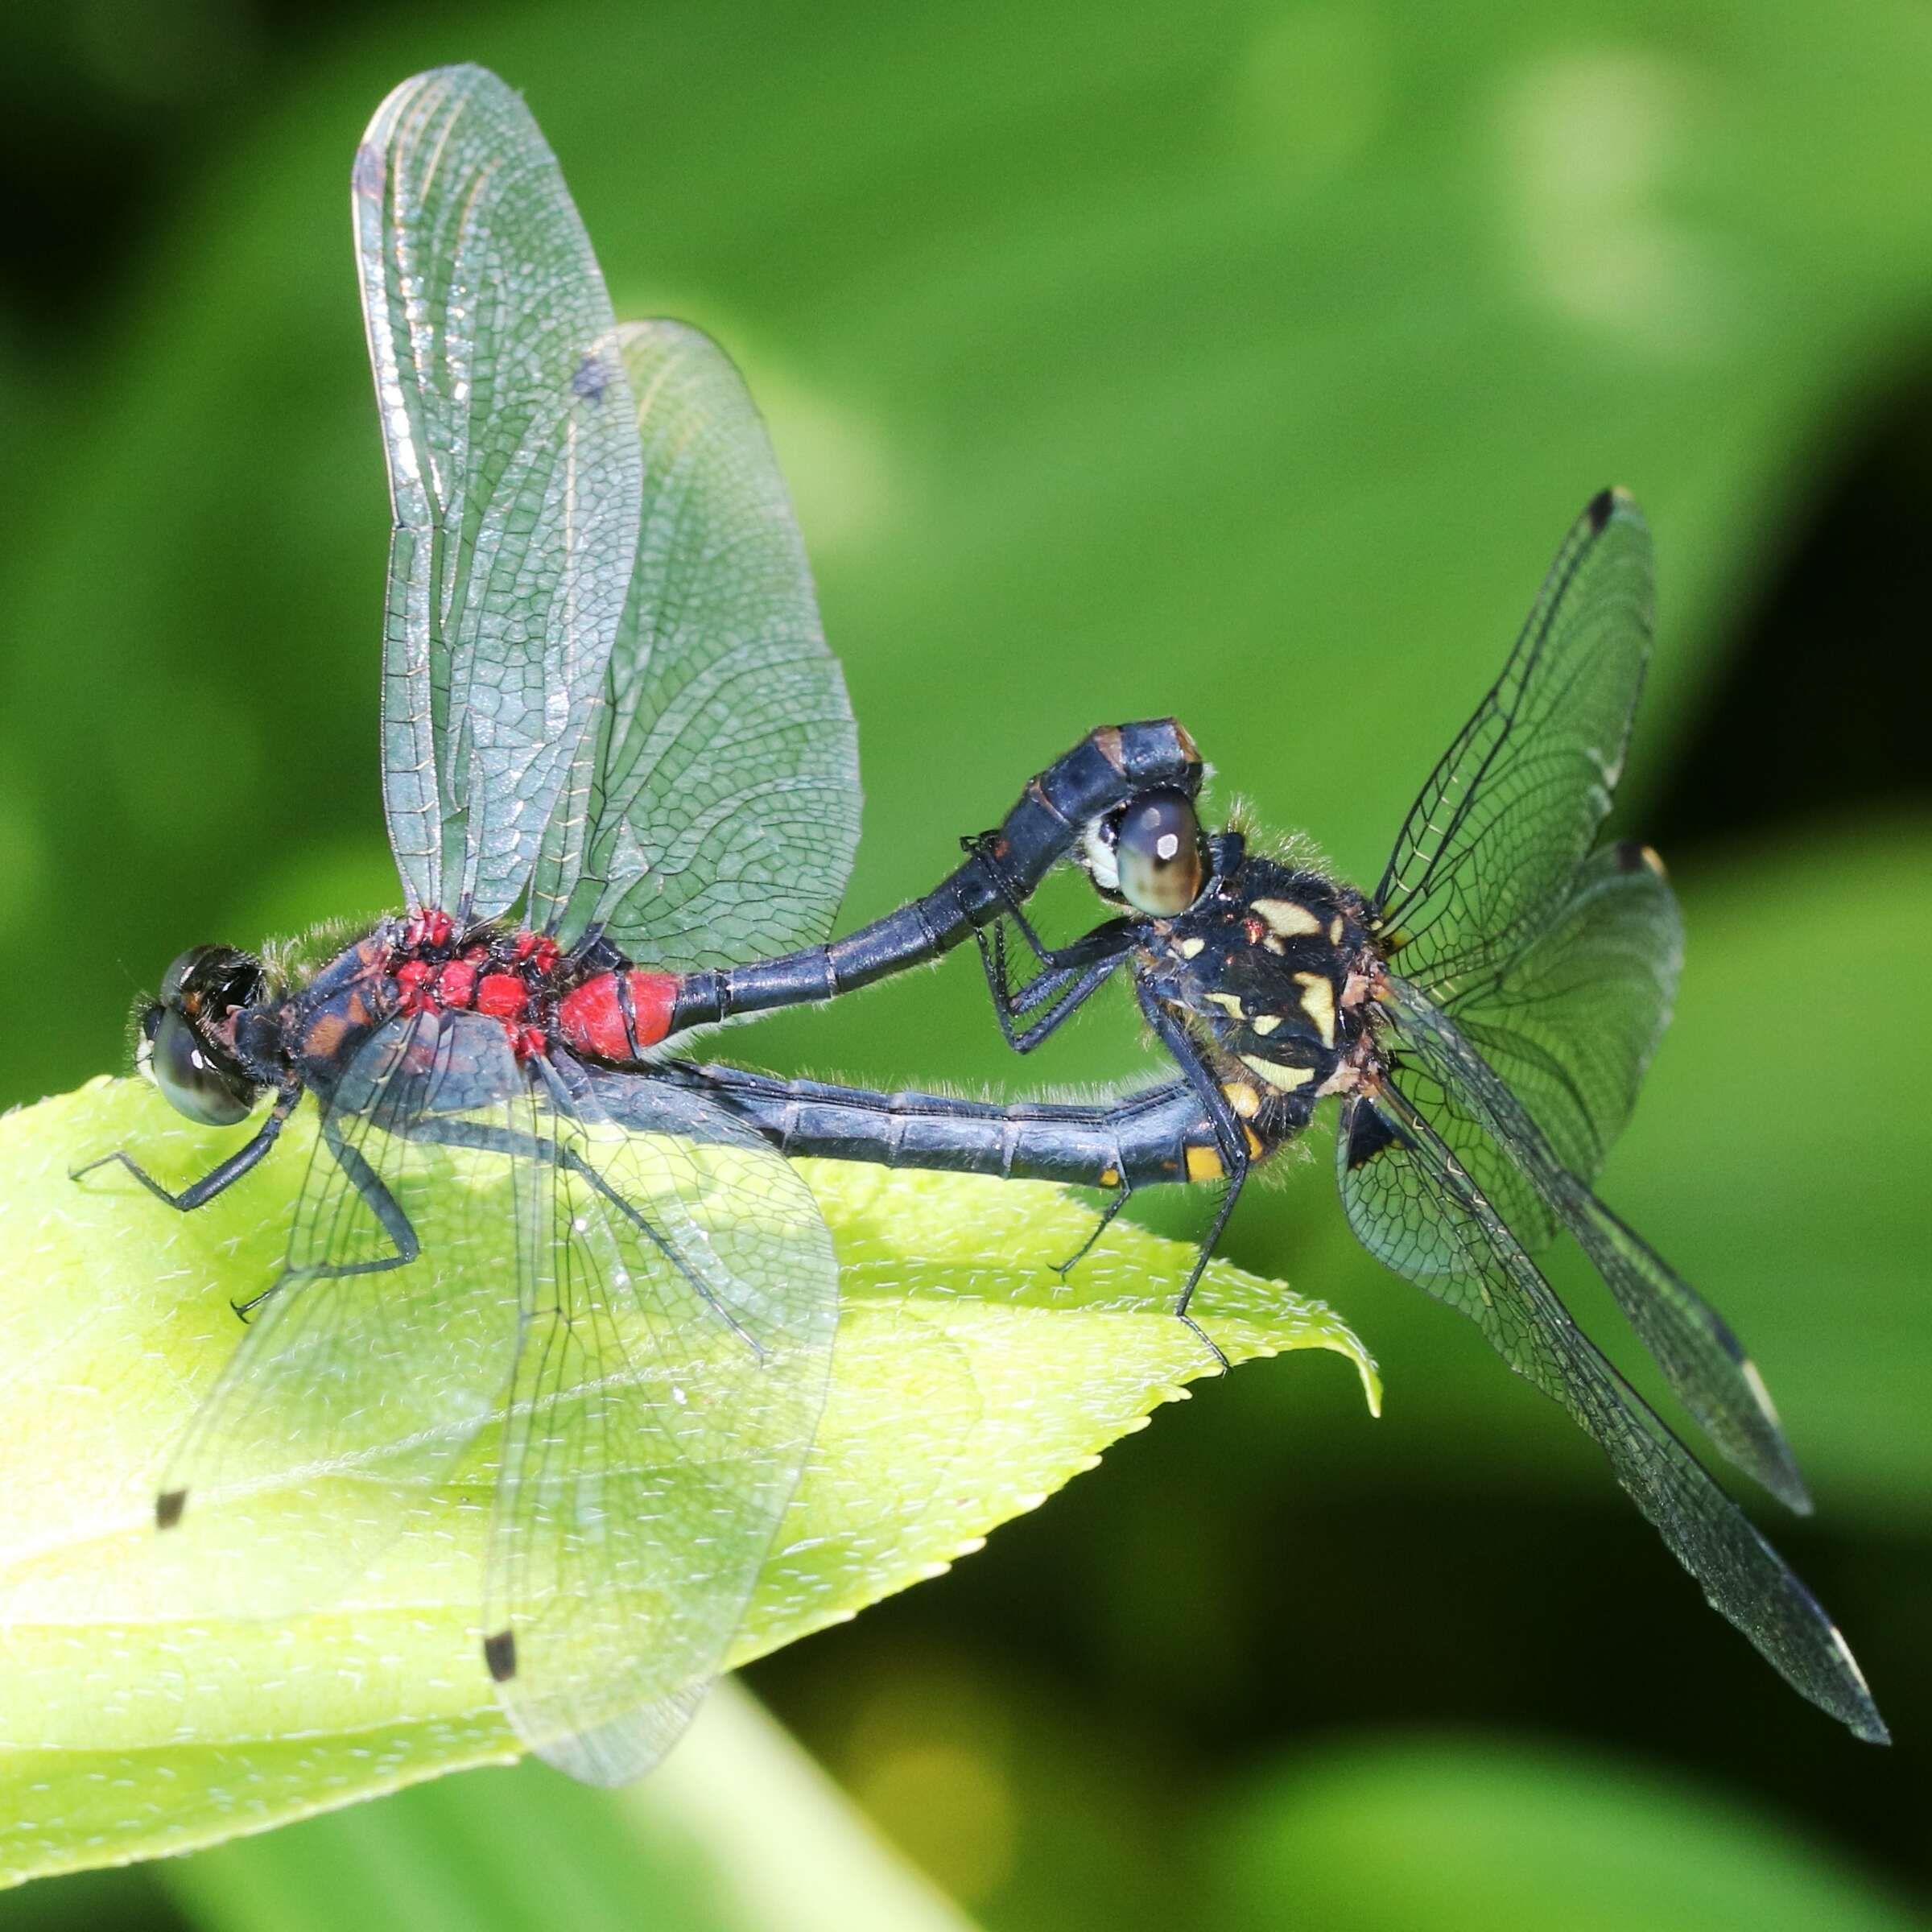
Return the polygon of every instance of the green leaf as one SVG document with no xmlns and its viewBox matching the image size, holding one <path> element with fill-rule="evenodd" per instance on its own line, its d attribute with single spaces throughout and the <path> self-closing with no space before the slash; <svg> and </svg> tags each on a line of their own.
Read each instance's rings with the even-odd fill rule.
<svg viewBox="0 0 1932 1932">
<path fill-rule="evenodd" d="M 293 1623 L 183 1614 L 152 1542 L 151 1509 L 165 1455 L 236 1344 L 230 1304 L 270 1281 L 313 1133 L 300 1120 L 265 1167 L 193 1216 L 179 1216 L 110 1170 L 75 1184 L 70 1166 L 125 1145 L 170 1185 L 204 1170 L 242 1137 L 188 1127 L 143 1083 L 105 1080 L 0 1121 L 0 1218 L 14 1266 L 0 1287 L 0 1360 L 9 1364 L 8 1443 L 1 1491 L 0 1873 L 17 1877 L 199 1846 L 516 1752 L 476 1657 L 485 1497 L 454 1487 L 340 1601 Z M 1117 1223 L 1064 1288 L 1048 1267 L 1079 1246 L 1092 1209 L 1055 1188 L 822 1163 L 809 1170 L 841 1253 L 843 1306 L 832 1395 L 807 1474 L 747 1616 L 733 1661 L 742 1662 L 944 1569 L 1004 1520 L 1036 1505 L 1212 1363 L 1170 1307 L 1189 1251 Z M 1220 1263 L 1206 1276 L 1195 1310 L 1231 1360 L 1308 1347 L 1335 1349 L 1354 1360 L 1373 1406 L 1380 1392 L 1361 1344 L 1325 1309 Z M 257 1560 L 274 1567 L 277 1535 L 312 1536 L 328 1528 L 297 1496 L 279 1499 Z"/>
<path fill-rule="evenodd" d="M 1561 1927 L 1564 1932 L 1901 1932 L 1926 1922 L 1810 1842 L 1792 1821 L 1769 1818 L 1685 1781 L 1655 1776 L 1600 1757 L 1450 1737 L 1426 1737 L 1321 1752 L 1265 1781 L 1224 1827 L 1209 1868 L 1214 1904 L 1198 1921 L 1209 1932 L 1273 1932 L 1287 1924 L 1335 1932 L 1489 1932 L 1496 1927 Z"/>
</svg>

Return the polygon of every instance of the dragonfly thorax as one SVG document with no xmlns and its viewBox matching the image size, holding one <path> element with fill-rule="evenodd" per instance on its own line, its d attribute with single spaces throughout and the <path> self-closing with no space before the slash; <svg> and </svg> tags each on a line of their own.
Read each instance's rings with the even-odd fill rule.
<svg viewBox="0 0 1932 1932">
<path fill-rule="evenodd" d="M 1324 877 L 1269 860 L 1243 857 L 1179 918 L 1151 922 L 1143 967 L 1157 995 L 1202 1035 L 1214 1071 L 1238 1114 L 1257 1124 L 1263 1137 L 1299 1129 L 1353 1044 L 1357 1018 L 1344 998 L 1364 960 L 1367 941 L 1360 901 L 1352 890 Z"/>
<path fill-rule="evenodd" d="M 461 927 L 447 912 L 431 908 L 413 914 L 391 929 L 382 969 L 394 985 L 394 1009 L 408 1015 L 446 1012 L 475 1012 L 497 1019 L 519 1061 L 544 1051 L 549 1042 L 548 1022 L 563 984 L 572 976 L 571 963 L 552 937 L 533 931 L 491 924 Z"/>
</svg>

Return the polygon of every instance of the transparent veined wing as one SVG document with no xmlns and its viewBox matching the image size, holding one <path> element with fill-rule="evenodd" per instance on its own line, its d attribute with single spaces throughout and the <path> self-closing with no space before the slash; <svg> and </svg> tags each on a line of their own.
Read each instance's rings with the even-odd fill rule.
<svg viewBox="0 0 1932 1932">
<path fill-rule="evenodd" d="M 1587 1184 L 1628 1118 L 1642 1077 L 1669 1018 L 1682 958 L 1682 927 L 1674 897 L 1651 854 L 1628 844 L 1599 852 L 1579 871 L 1571 889 L 1535 936 L 1508 959 L 1455 982 L 1458 990 L 1439 1007 L 1523 1104 L 1558 1162 Z M 1455 1116 L 1437 1123 L 1529 1252 L 1544 1247 L 1563 1225 L 1554 1209 L 1474 1123 Z"/>
<path fill-rule="evenodd" d="M 634 572 L 595 733 L 588 735 L 547 834 L 532 902 L 532 924 L 552 924 L 566 944 L 595 925 L 632 960 L 681 968 L 728 966 L 819 940 L 829 931 L 857 849 L 860 809 L 856 732 L 839 666 L 824 642 L 805 551 L 764 425 L 738 372 L 722 351 L 699 332 L 673 321 L 625 324 L 618 333 L 644 463 L 643 511 Z"/>
<path fill-rule="evenodd" d="M 643 1773 L 668 1748 L 724 1661 L 803 1467 L 825 1397 L 836 1311 L 836 1269 L 828 1233 L 811 1195 L 789 1164 L 703 1096 L 644 1076 L 597 1074 L 564 1062 L 540 1068 L 527 1127 L 492 1145 L 515 1157 L 524 1309 L 491 1530 L 485 1610 L 485 1656 L 503 1705 L 523 1740 L 552 1764 L 588 1782 L 614 1785 Z"/>
<path fill-rule="evenodd" d="M 1466 980 L 1443 1005 L 1459 1031 L 1523 1101 L 1563 1165 L 1583 1181 L 1591 1180 L 1633 1108 L 1639 1086 L 1670 1015 L 1682 956 L 1682 928 L 1676 900 L 1653 854 L 1638 846 L 1623 844 L 1598 852 L 1579 872 L 1568 894 L 1537 936 L 1500 966 Z M 1517 1220 L 1511 1212 L 1512 1229 L 1532 1252 L 1554 1231 L 1546 1216 Z"/>
<path fill-rule="evenodd" d="M 543 833 L 597 700 L 626 596 L 636 546 L 642 466 L 609 303 L 597 264 L 554 158 L 522 100 L 487 71 L 459 66 L 404 82 L 378 108 L 357 157 L 352 187 L 364 311 L 386 452 L 393 512 L 383 681 L 384 799 L 392 846 L 409 901 L 497 916 L 526 891 Z"/>
<path fill-rule="evenodd" d="M 1633 502 L 1621 492 L 1604 491 L 1594 500 L 1564 539 L 1504 671 L 1428 778 L 1405 824 L 1373 902 L 1385 953 L 1440 1003 L 1532 941 L 1563 902 L 1576 872 L 1591 851 L 1620 773 L 1652 630 L 1652 568 L 1648 527 Z"/>
<path fill-rule="evenodd" d="M 1552 1224 L 1570 1232 L 1599 1273 L 1671 1388 L 1724 1455 L 1794 1509 L 1809 1509 L 1808 1497 L 1761 1376 L 1729 1325 L 1693 1288 L 1608 1211 L 1563 1163 L 1520 1100 L 1445 1014 L 1404 981 L 1392 980 L 1385 998 L 1384 1040 L 1409 1101 L 1419 1108 L 1484 1199 L 1514 1232 L 1518 1216 L 1541 1228 Z"/>
<path fill-rule="evenodd" d="M 1472 1319 L 1510 1367 L 1563 1406 L 1604 1449 L 1619 1480 L 1717 1610 L 1741 1631 L 1795 1689 L 1868 1741 L 1885 1741 L 1887 1732 L 1848 1646 L 1817 1601 L 1710 1476 L 1583 1335 L 1468 1170 L 1404 1092 L 1393 1084 L 1347 1101 L 1338 1146 L 1339 1180 L 1351 1228 L 1376 1258 Z"/>
<path fill-rule="evenodd" d="M 332 1094 L 320 1097 L 323 1124 L 297 1200 L 283 1272 L 240 1327 L 234 1353 L 168 1461 L 156 1513 L 165 1530 L 157 1553 L 195 1603 L 225 1614 L 291 1615 L 323 1605 L 353 1583 L 454 1476 L 481 1433 L 499 1417 L 515 1350 L 518 1313 L 512 1224 L 500 1187 L 480 1187 L 420 1136 L 427 1124 L 460 1120 L 502 1131 L 523 1105 L 526 1085 L 497 1022 L 477 1016 L 430 1014 L 393 1021 L 365 1043 Z"/>
</svg>

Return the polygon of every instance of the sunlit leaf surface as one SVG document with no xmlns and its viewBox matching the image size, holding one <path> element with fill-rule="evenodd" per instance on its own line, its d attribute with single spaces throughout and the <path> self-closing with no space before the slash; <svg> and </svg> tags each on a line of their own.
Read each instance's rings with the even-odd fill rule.
<svg viewBox="0 0 1932 1932">
<path fill-rule="evenodd" d="M 206 1843 L 467 1765 L 508 1760 L 514 1749 L 476 1658 L 477 1615 L 492 1463 L 487 1438 L 336 1603 L 295 1621 L 233 1618 L 154 1541 L 150 1513 L 163 1459 L 235 1342 L 230 1302 L 271 1279 L 309 1136 L 295 1131 L 265 1170 L 196 1216 L 180 1217 L 118 1179 L 70 1182 L 70 1162 L 130 1143 L 169 1181 L 205 1168 L 223 1137 L 184 1127 L 141 1084 L 107 1080 L 0 1121 L 0 1222 L 13 1266 L 0 1290 L 0 1359 L 9 1365 L 0 1581 L 0 1869 L 16 1876 Z M 943 1569 L 1005 1518 L 1032 1508 L 1212 1364 L 1168 1310 L 1187 1251 L 1130 1228 L 1116 1228 L 1063 1289 L 1047 1265 L 1078 1247 L 1090 1210 L 1051 1188 L 823 1165 L 811 1174 L 840 1249 L 844 1299 L 832 1396 L 807 1472 L 741 1632 L 733 1660 L 741 1662 Z M 1356 1340 L 1327 1311 L 1221 1264 L 1208 1274 L 1196 1311 L 1232 1360 L 1314 1346 L 1349 1356 L 1375 1401 L 1374 1369 Z M 270 1572 L 328 1527 L 329 1482 L 254 1499 L 246 1540 L 222 1550 L 224 1564 Z M 489 1185 L 484 1175 L 451 1174 L 452 1188 Z"/>
</svg>

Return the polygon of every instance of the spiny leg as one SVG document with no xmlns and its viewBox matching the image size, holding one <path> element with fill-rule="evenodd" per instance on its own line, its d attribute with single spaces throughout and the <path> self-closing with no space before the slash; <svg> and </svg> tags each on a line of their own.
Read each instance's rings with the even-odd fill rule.
<svg viewBox="0 0 1932 1932">
<path fill-rule="evenodd" d="M 1243 1125 L 1183 1026 L 1169 1013 L 1156 994 L 1145 985 L 1137 985 L 1137 993 L 1145 1018 L 1174 1060 L 1207 1112 L 1228 1180 L 1224 1193 L 1179 1298 L 1174 1312 L 1212 1348 L 1224 1373 L 1229 1365 L 1224 1354 L 1187 1313 L 1191 1298 L 1230 1219 L 1252 1163 Z"/>
<path fill-rule="evenodd" d="M 1104 1208 L 1096 1216 L 1090 1230 L 1075 1253 L 1063 1262 L 1050 1264 L 1055 1274 L 1064 1282 L 1075 1267 L 1086 1257 L 1125 1207 L 1133 1191 L 1132 1183 L 1124 1179 L 1113 1191 Z"/>
<path fill-rule="evenodd" d="M 1043 972 L 1014 993 L 1007 973 L 1003 933 L 997 926 L 990 943 L 983 928 L 975 933 L 997 1018 L 1007 1044 L 1022 1055 L 1033 1051 L 1069 1020 L 1114 971 L 1125 955 L 1122 950 L 1111 950 L 1082 969 L 1076 963 Z M 1050 1001 L 1054 1002 L 1042 1018 L 1025 1030 L 1015 1030 L 1013 1018 L 1024 1016 Z M 1067 949 L 1071 956 L 1078 947 Z"/>
<path fill-rule="evenodd" d="M 179 1194 L 171 1191 L 141 1167 L 126 1150 L 117 1150 L 69 1171 L 69 1178 L 76 1182 L 104 1166 L 120 1164 L 152 1195 L 180 1212 L 192 1212 L 222 1192 L 262 1161 L 273 1146 L 300 1096 L 302 1088 L 298 1085 L 281 1090 L 271 1110 L 251 1140 Z"/>
<path fill-rule="evenodd" d="M 346 1142 L 334 1114 L 325 1113 L 321 1125 L 324 1139 L 363 1203 L 372 1212 L 394 1246 L 394 1253 L 363 1261 L 320 1264 L 295 1270 L 287 1270 L 266 1289 L 245 1302 L 230 1305 L 242 1320 L 296 1279 L 304 1282 L 390 1271 L 411 1264 L 420 1254 L 420 1241 L 406 1211 L 357 1148 Z"/>
<path fill-rule="evenodd" d="M 1063 964 L 1056 949 L 1048 947 L 1038 937 L 1026 915 L 1020 897 L 1009 881 L 994 850 L 997 834 L 988 832 L 963 837 L 960 847 L 985 869 L 1001 902 L 1005 915 L 1012 919 L 1042 968 L 1052 972 Z"/>
<path fill-rule="evenodd" d="M 1110 920 L 1063 948 L 1049 947 L 1038 936 L 1027 917 L 1019 895 L 1008 880 L 993 848 L 996 835 L 987 833 L 962 839 L 961 846 L 985 867 L 1002 903 L 1003 914 L 1012 920 L 1043 969 L 1049 973 L 1084 964 L 1093 956 L 1092 943 L 1104 934 L 1121 935 L 1121 949 L 1133 923 L 1123 918 Z"/>
<path fill-rule="evenodd" d="M 404 1209 L 357 1150 L 344 1141 L 333 1116 L 325 1113 L 322 1125 L 324 1139 L 361 1199 L 374 1215 L 394 1246 L 395 1253 L 361 1262 L 326 1264 L 283 1271 L 269 1286 L 246 1302 L 229 1305 L 245 1323 L 254 1311 L 291 1285 L 386 1271 L 407 1265 L 419 1256 L 420 1243 Z M 156 1530 L 164 1531 L 177 1525 L 183 1518 L 190 1492 L 184 1487 L 158 1492 L 154 1508 Z"/>
</svg>

